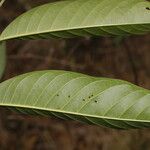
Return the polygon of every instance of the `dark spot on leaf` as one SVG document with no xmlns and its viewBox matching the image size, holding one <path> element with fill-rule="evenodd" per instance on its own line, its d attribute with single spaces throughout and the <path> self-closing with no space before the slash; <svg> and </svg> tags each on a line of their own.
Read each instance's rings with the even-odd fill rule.
<svg viewBox="0 0 150 150">
<path fill-rule="evenodd" d="M 146 7 L 147 10 L 150 10 L 150 7 Z"/>
<path fill-rule="evenodd" d="M 97 99 L 96 101 L 95 99 L 95 103 L 98 103 Z"/>
<path fill-rule="evenodd" d="M 55 95 L 58 96 L 59 96 L 59 94 Z"/>
<path fill-rule="evenodd" d="M 85 101 L 85 99 L 82 100 Z"/>
<path fill-rule="evenodd" d="M 93 95 L 93 94 L 89 96 L 89 99 L 94 96 Z"/>
<path fill-rule="evenodd" d="M 68 99 L 69 98 L 72 96 L 68 95 Z"/>
</svg>

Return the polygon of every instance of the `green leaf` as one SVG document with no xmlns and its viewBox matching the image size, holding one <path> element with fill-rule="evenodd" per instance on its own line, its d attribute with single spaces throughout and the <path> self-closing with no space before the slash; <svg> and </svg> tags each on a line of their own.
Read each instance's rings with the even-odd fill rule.
<svg viewBox="0 0 150 150">
<path fill-rule="evenodd" d="M 41 71 L 29 73 L 10 79 L 0 84 L 0 106 L 4 106 L 14 108 L 24 113 L 45 115 L 54 116 L 65 119 L 72 119 L 91 124 L 102 125 L 108 127 L 123 129 L 137 128 L 141 128 L 150 127 L 150 91 L 139 87 L 125 81 L 113 79 L 93 77 L 83 74 L 64 71 Z"/>
<path fill-rule="evenodd" d="M 142 34 L 146 33 L 150 31 L 150 11 L 146 8 L 150 8 L 150 2 L 146 0 L 67 0 L 69 1 L 64 1 L 46 4 L 42 6 L 35 8 L 20 16 L 5 29 L 0 38 L 0 41 L 17 38 L 38 38 L 61 37 L 65 38 L 77 36 L 102 35 L 100 36 L 111 35 L 119 35 L 138 34 Z"/>
<path fill-rule="evenodd" d="M 0 80 L 2 76 L 5 68 L 6 60 L 6 53 L 5 55 L 6 51 L 5 42 L 0 42 Z"/>
</svg>

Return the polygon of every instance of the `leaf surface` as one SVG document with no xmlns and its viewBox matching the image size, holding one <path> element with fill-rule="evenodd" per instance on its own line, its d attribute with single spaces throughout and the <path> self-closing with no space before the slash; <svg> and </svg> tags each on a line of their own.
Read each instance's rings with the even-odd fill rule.
<svg viewBox="0 0 150 150">
<path fill-rule="evenodd" d="M 123 129 L 138 128 L 144 128 L 150 126 L 150 91 L 139 87 L 125 81 L 113 79 L 94 77 L 78 73 L 69 72 L 65 71 L 41 71 L 29 73 L 10 79 L 0 84 L 0 106 L 12 107 L 24 113 L 46 115 L 53 116 L 65 119 L 72 119 L 91 124 L 102 125 L 108 127 Z"/>
<path fill-rule="evenodd" d="M 26 13 L 20 16 L 16 19 L 5 29 L 0 38 L 0 41 L 5 40 L 16 38 L 38 38 L 61 37 L 66 38 L 78 36 L 85 36 L 94 35 L 98 36 L 115 35 L 141 34 L 150 32 L 150 11 L 146 8 L 150 8 L 150 2 L 146 0 L 67 0 L 69 1 L 64 1 L 45 4 L 45 5 L 34 8 Z"/>
</svg>

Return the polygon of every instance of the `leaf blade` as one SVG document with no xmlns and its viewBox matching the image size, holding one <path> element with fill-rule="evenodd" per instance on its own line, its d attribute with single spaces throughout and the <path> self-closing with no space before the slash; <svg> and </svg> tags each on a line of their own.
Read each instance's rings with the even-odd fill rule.
<svg viewBox="0 0 150 150">
<path fill-rule="evenodd" d="M 98 125 L 104 125 L 107 127 L 127 129 L 130 128 L 142 128 L 150 126 L 150 116 L 149 107 L 150 91 L 136 86 L 132 84 L 125 81 L 112 79 L 93 77 L 83 74 L 64 71 L 40 71 L 26 74 L 13 78 L 4 82 L 0 84 L 0 106 L 6 106 L 20 108 L 17 110 L 22 110 L 22 112 L 26 112 L 30 114 L 37 112 L 44 115 L 47 114 L 52 114 L 58 117 L 66 119 L 69 118 L 83 122 L 90 123 Z"/>
<path fill-rule="evenodd" d="M 146 33 L 150 31 L 150 14 L 146 7 L 150 7 L 150 2 L 143 0 L 100 0 L 95 0 L 91 1 L 91 0 L 86 1 L 82 0 L 77 0 L 75 1 L 65 1 L 46 4 L 42 6 L 35 8 L 19 17 L 11 24 L 5 29 L 0 38 L 1 41 L 16 38 L 21 38 L 25 37 L 30 38 L 34 38 L 36 35 L 39 39 L 43 36 L 47 38 L 52 37 L 63 37 L 82 36 L 91 35 L 91 33 L 95 35 L 114 35 L 137 34 L 142 34 Z M 96 33 L 93 31 L 97 30 Z"/>
</svg>

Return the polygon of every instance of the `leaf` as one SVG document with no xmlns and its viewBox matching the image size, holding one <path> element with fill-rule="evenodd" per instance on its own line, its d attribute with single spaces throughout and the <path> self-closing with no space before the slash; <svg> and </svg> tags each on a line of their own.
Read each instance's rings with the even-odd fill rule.
<svg viewBox="0 0 150 150">
<path fill-rule="evenodd" d="M 0 8 L 2 6 L 5 1 L 6 0 L 1 0 L 0 3 Z"/>
<path fill-rule="evenodd" d="M 85 0 L 67 0 L 69 1 L 64 1 L 51 3 L 43 5 L 44 6 L 37 7 L 20 16 L 5 29 L 0 38 L 0 41 L 17 38 L 23 39 L 21 38 L 42 38 L 57 37 L 61 37 L 65 38 L 77 36 L 85 36 L 94 35 L 98 36 L 115 35 L 141 34 L 146 33 L 150 31 L 150 11 L 146 8 L 150 8 L 150 2 L 146 0 Z"/>
<path fill-rule="evenodd" d="M 2 76 L 5 68 L 6 60 L 6 53 L 5 55 L 6 51 L 5 53 L 6 49 L 5 46 L 5 42 L 0 42 L 0 80 Z"/>
<path fill-rule="evenodd" d="M 64 71 L 41 71 L 29 73 L 10 79 L 0 84 L 0 106 L 10 107 L 20 111 L 24 113 L 45 115 L 54 116 L 65 119 L 72 119 L 91 124 L 102 125 L 109 127 L 123 129 L 137 128 L 141 128 L 150 127 L 150 91 L 139 87 L 125 81 L 113 79 L 93 77 L 83 74 Z"/>
</svg>

